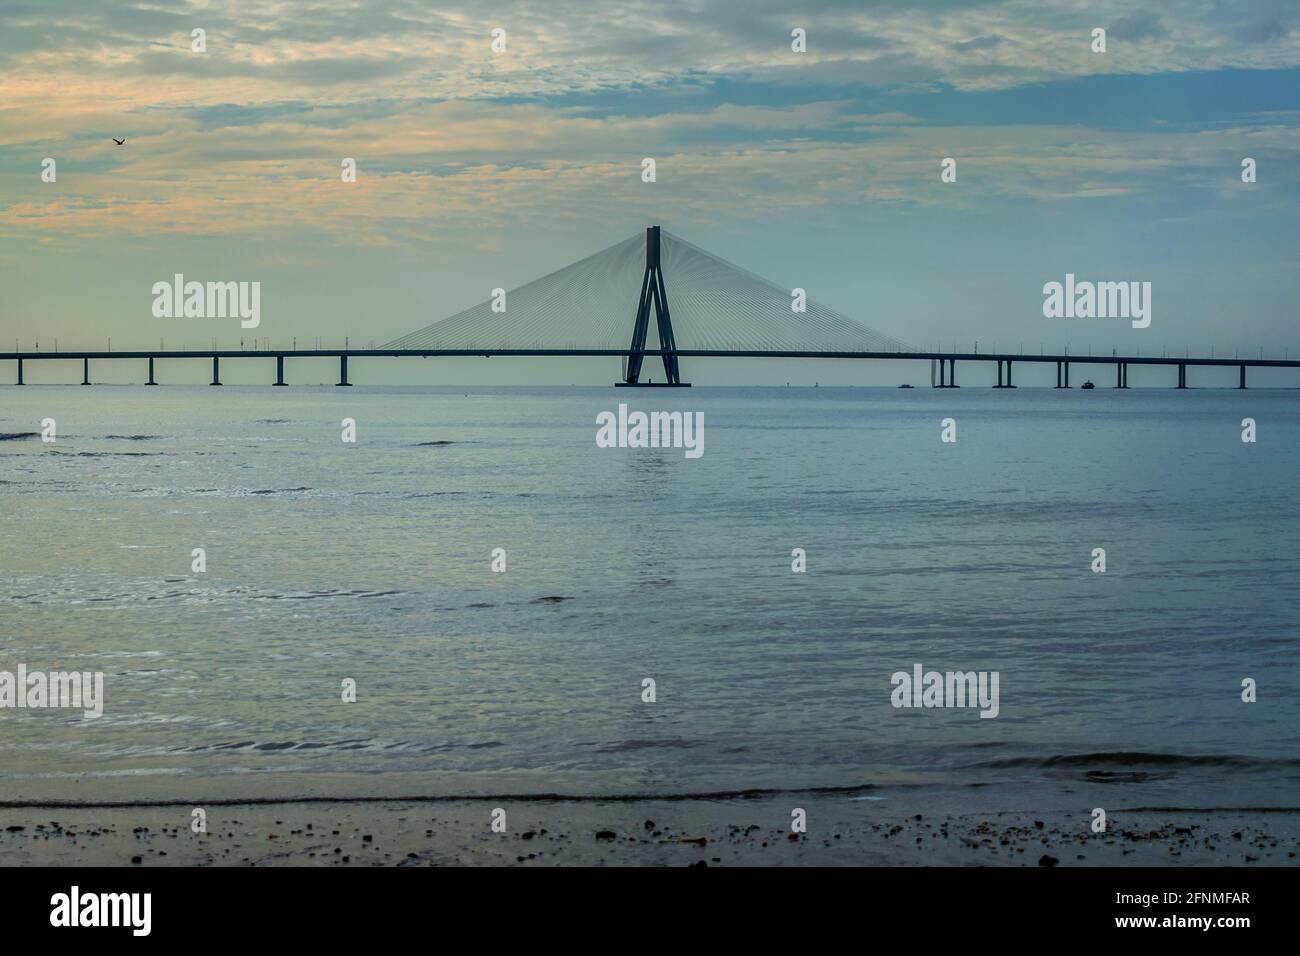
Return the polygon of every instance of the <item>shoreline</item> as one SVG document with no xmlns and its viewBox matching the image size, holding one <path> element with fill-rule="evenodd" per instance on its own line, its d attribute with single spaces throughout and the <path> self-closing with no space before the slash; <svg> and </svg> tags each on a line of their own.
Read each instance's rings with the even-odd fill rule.
<svg viewBox="0 0 1300 956">
<path fill-rule="evenodd" d="M 390 866 L 547 865 L 748 866 L 1284 866 L 1300 864 L 1300 808 L 1114 810 L 1105 833 L 1092 834 L 1090 813 L 1028 810 L 963 814 L 883 811 L 868 803 L 806 795 L 813 799 L 735 798 L 626 801 L 542 799 L 500 801 L 506 813 L 506 832 L 492 831 L 493 800 L 375 801 L 207 804 L 205 833 L 192 833 L 193 806 L 0 807 L 0 866 Z M 807 810 L 807 833 L 791 835 L 789 823 L 793 806 Z"/>
</svg>

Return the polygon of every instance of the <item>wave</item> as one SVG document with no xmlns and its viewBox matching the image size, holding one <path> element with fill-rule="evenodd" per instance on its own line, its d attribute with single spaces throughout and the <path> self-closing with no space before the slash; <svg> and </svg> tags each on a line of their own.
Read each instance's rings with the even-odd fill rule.
<svg viewBox="0 0 1300 956">
<path fill-rule="evenodd" d="M 196 753 L 207 751 L 266 751 L 326 749 L 355 749 L 369 746 L 376 742 L 369 738 L 354 738 L 328 742 L 286 741 L 280 742 L 270 742 L 244 741 L 176 748 L 181 752 Z"/>
<path fill-rule="evenodd" d="M 1012 757 L 979 762 L 967 765 L 972 768 L 1004 769 L 1021 767 L 1042 768 L 1153 768 L 1209 767 L 1220 768 L 1269 768 L 1300 767 L 1300 758 L 1262 758 L 1239 755 L 1195 755 L 1149 752 L 1115 751 L 1033 757 Z"/>
<path fill-rule="evenodd" d="M 601 753 L 617 753 L 649 749 L 687 749 L 699 746 L 701 742 L 689 740 L 682 738 L 668 738 L 666 739 L 633 739 L 625 740 L 599 747 L 597 751 Z"/>
<path fill-rule="evenodd" d="M 70 454 L 76 457 L 149 457 L 164 456 L 166 453 L 130 452 L 93 452 L 83 451 L 74 453 L 64 452 L 53 452 L 53 454 Z"/>
<path fill-rule="evenodd" d="M 777 788 L 750 788 L 730 790 L 655 793 L 651 792 L 590 794 L 550 792 L 394 795 L 311 796 L 167 799 L 117 801 L 73 800 L 0 800 L 0 809 L 35 808 L 87 808 L 122 809 L 158 807 L 289 805 L 294 804 L 441 803 L 488 801 L 602 803 L 679 802 L 736 799 L 757 799 L 790 795 L 853 795 L 877 789 L 873 784 L 848 786 Z"/>
<path fill-rule="evenodd" d="M 405 593 L 399 590 L 365 590 L 321 589 L 303 592 L 269 592 L 247 593 L 250 598 L 261 600 L 310 600 L 343 597 L 374 598 L 400 595 Z M 244 593 L 243 589 L 236 589 L 227 593 L 237 594 Z M 183 594 L 189 592 L 177 592 Z"/>
<path fill-rule="evenodd" d="M 18 433 L 0 433 L 0 441 L 17 440 L 36 437 L 41 433 L 37 432 L 20 432 Z"/>
</svg>

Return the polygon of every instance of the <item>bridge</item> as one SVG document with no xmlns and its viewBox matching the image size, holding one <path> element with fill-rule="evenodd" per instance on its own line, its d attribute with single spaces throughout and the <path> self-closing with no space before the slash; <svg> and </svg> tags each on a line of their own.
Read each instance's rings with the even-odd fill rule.
<svg viewBox="0 0 1300 956">
<path fill-rule="evenodd" d="M 1055 364 L 1056 388 L 1070 388 L 1071 366 L 1115 366 L 1115 388 L 1128 388 L 1128 366 L 1177 366 L 1177 389 L 1187 388 L 1188 367 L 1237 367 L 1239 388 L 1247 388 L 1246 368 L 1297 368 L 1300 360 L 1193 357 L 952 352 L 920 350 L 809 300 L 803 312 L 793 312 L 791 290 L 782 288 L 653 225 L 644 232 L 498 297 L 417 330 L 379 348 L 255 349 L 0 352 L 0 360 L 16 361 L 18 385 L 24 385 L 24 364 L 37 361 L 81 361 L 83 385 L 91 385 L 91 361 L 147 360 L 148 385 L 157 385 L 154 362 L 165 359 L 210 360 L 213 386 L 221 385 L 221 360 L 276 359 L 276 386 L 284 386 L 288 358 L 338 358 L 340 386 L 349 386 L 349 359 L 382 357 L 603 356 L 621 359 L 623 387 L 689 387 L 680 377 L 683 358 L 757 358 L 930 361 L 932 387 L 957 388 L 957 363 L 997 363 L 997 388 L 1014 388 L 1013 367 L 1020 363 Z M 664 368 L 660 382 L 642 376 L 645 359 L 658 359 Z"/>
</svg>

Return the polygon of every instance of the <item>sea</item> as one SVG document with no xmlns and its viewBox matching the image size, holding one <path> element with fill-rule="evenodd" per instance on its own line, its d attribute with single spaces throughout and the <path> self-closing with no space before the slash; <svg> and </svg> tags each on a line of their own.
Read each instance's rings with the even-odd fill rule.
<svg viewBox="0 0 1300 956">
<path fill-rule="evenodd" d="M 869 807 L 928 803 L 975 812 L 1040 807 L 1293 807 L 1300 782 L 1300 390 L 1051 389 L 406 387 L 4 386 L 0 391 L 0 670 L 103 672 L 103 710 L 0 708 L 0 803 L 559 794 L 632 798 L 815 790 Z M 702 413 L 704 454 L 692 459 L 680 448 L 598 448 L 597 417 L 622 403 L 633 410 Z M 985 719 L 977 707 L 894 707 L 894 674 L 922 670 L 998 673 L 998 716 Z"/>
</svg>

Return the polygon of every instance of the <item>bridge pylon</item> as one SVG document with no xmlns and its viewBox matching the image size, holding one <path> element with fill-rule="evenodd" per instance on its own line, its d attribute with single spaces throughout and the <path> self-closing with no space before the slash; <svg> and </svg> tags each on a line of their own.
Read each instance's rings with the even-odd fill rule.
<svg viewBox="0 0 1300 956">
<path fill-rule="evenodd" d="M 647 227 L 646 242 L 646 265 L 631 344 L 625 362 L 623 381 L 614 383 L 618 386 L 689 387 L 689 383 L 681 383 L 677 355 L 661 262 L 660 226 Z M 640 375 L 645 355 L 645 348 L 649 325 L 650 311 L 653 306 L 655 312 L 662 360 L 664 365 L 666 379 L 663 383 L 641 382 Z"/>
</svg>

